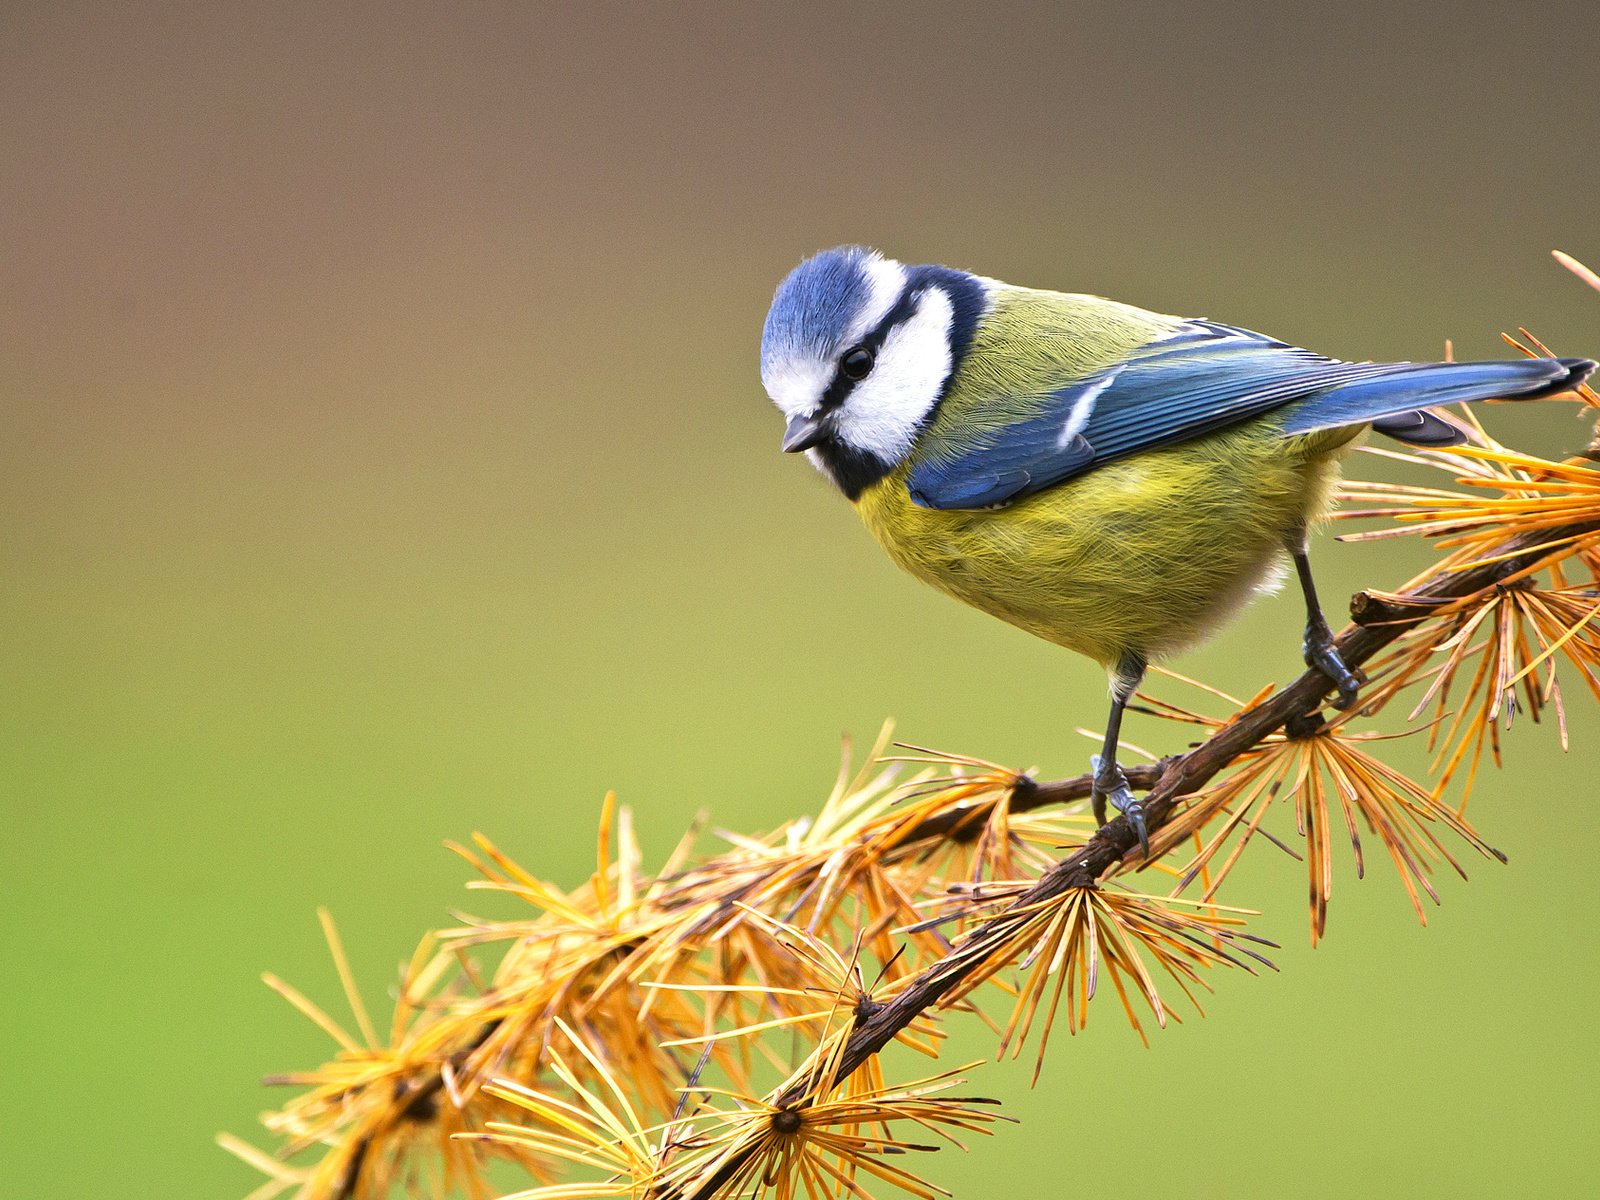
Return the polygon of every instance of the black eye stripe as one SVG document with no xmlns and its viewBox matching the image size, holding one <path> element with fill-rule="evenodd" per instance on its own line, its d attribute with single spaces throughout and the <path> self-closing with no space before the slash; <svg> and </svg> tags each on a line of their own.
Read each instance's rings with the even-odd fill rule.
<svg viewBox="0 0 1600 1200">
<path fill-rule="evenodd" d="M 897 301 L 874 328 L 865 336 L 851 345 L 850 350 L 863 349 L 876 358 L 890 333 L 914 315 L 925 288 L 914 286 L 906 289 Z M 836 366 L 832 380 L 821 398 L 821 408 L 826 409 L 836 408 L 843 404 L 859 380 L 846 375 L 840 366 Z"/>
</svg>

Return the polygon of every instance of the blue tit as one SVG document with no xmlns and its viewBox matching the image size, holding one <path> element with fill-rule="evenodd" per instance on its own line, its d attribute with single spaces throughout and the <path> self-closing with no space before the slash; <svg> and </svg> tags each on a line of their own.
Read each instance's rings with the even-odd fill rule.
<svg viewBox="0 0 1600 1200">
<path fill-rule="evenodd" d="M 1307 610 L 1303 659 L 1326 676 L 1342 708 L 1355 702 L 1359 681 L 1340 659 L 1316 596 L 1307 555 L 1307 529 L 1326 512 L 1341 457 L 1367 427 L 1411 445 L 1435 448 L 1460 442 L 1463 430 L 1429 407 L 1494 398 L 1535 398 L 1573 389 L 1596 365 L 1582 358 L 1458 363 L 1346 363 L 1221 323 L 1162 315 L 1094 296 L 1023 288 L 942 266 L 907 266 L 862 247 L 842 247 L 808 258 L 781 282 L 766 318 L 759 365 L 766 392 L 788 420 L 781 449 L 804 454 L 852 502 L 879 545 L 908 573 L 970 605 L 1106 666 L 1113 697 L 1102 750 L 1093 760 L 1094 812 L 1103 822 L 1108 801 L 1126 815 L 1147 850 L 1143 812 L 1115 758 L 1122 714 L 1151 660 L 1194 644 L 1281 575 L 1285 554 L 1296 570 Z"/>
</svg>

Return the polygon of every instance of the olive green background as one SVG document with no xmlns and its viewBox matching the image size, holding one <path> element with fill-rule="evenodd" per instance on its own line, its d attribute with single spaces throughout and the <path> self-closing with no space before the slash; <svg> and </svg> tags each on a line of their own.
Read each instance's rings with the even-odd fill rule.
<svg viewBox="0 0 1600 1200">
<path fill-rule="evenodd" d="M 0 14 L 0 405 L 0 801 L 4 806 L 6 1068 L 0 1078 L 0 1191 L 30 1197 L 243 1195 L 256 1178 L 210 1143 L 219 1128 L 252 1135 L 264 1073 L 320 1062 L 328 1043 L 257 981 L 270 968 L 338 1010 L 313 910 L 331 906 L 375 1001 L 420 932 L 474 901 L 442 840 L 480 830 L 566 885 L 584 877 L 603 790 L 634 806 L 654 861 L 702 807 L 726 827 L 763 831 L 821 801 L 845 730 L 867 741 L 890 713 L 908 739 L 1059 775 L 1083 769 L 1105 700 L 1098 670 L 900 578 L 819 476 L 776 450 L 781 425 L 755 377 L 759 327 L 774 283 L 807 251 L 852 239 L 900 256 L 1231 321 L 1347 357 L 1498 356 L 1497 331 L 1525 323 L 1566 354 L 1600 352 L 1600 299 L 1548 259 L 1555 246 L 1600 265 L 1596 8 L 1463 4 L 858 6 L 403 4 L 163 5 L 9 4 Z M 1511 865 L 1474 862 L 1421 930 L 1385 862 L 1338 877 L 1327 944 L 1307 947 L 1302 868 L 1264 848 L 1228 898 L 1265 909 L 1256 927 L 1283 942 L 1280 976 L 1222 978 L 1209 1015 L 1140 1045 L 1103 1000 L 1086 1036 L 1059 1039 L 1035 1091 L 1018 1067 L 985 1068 L 975 1083 L 1025 1123 L 924 1166 L 961 1197 L 1133 1192 L 1145 1197 L 1575 1195 L 1594 1187 L 1597 759 L 1595 705 L 1572 688 L 1574 749 L 1563 757 L 1551 727 L 1517 726 L 1508 771 L 1484 784 L 1471 813 Z M 1298 602 L 1267 601 L 1179 668 L 1243 693 L 1297 669 Z M 1327 596 L 1399 582 L 1426 559 L 1424 545 L 1335 546 L 1317 546 Z M 1586 432 L 1554 408 L 1491 413 L 1501 433 L 1548 453 L 1572 449 Z M 1131 740 L 1170 750 L 1180 734 L 1136 719 Z M 956 1054 L 992 1048 L 980 1030 Z"/>
</svg>

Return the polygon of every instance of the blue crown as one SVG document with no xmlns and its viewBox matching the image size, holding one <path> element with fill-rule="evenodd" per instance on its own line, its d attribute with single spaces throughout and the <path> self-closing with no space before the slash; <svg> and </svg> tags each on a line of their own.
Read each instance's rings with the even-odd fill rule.
<svg viewBox="0 0 1600 1200">
<path fill-rule="evenodd" d="M 847 330 L 869 300 L 871 292 L 866 266 L 877 254 L 865 246 L 844 246 L 818 253 L 797 266 L 779 285 L 765 322 L 761 351 L 762 370 L 779 360 L 798 357 L 830 358 L 840 349 Z"/>
</svg>

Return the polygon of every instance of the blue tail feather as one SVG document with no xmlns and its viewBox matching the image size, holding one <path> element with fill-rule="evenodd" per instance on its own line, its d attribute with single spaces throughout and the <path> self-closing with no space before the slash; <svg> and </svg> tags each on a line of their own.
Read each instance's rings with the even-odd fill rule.
<svg viewBox="0 0 1600 1200">
<path fill-rule="evenodd" d="M 1300 434 L 1369 423 L 1392 438 L 1424 445 L 1447 445 L 1460 438 L 1451 436 L 1452 425 L 1430 414 L 1420 414 L 1421 421 L 1404 419 L 1426 408 L 1491 399 L 1532 399 L 1576 388 L 1597 365 L 1587 359 L 1528 359 L 1517 361 L 1417 364 L 1395 364 L 1392 371 L 1321 391 L 1289 406 L 1285 433 Z"/>
</svg>

